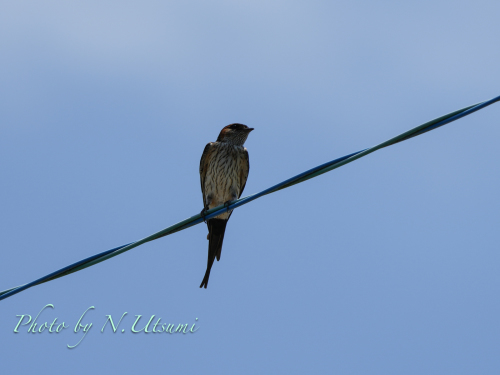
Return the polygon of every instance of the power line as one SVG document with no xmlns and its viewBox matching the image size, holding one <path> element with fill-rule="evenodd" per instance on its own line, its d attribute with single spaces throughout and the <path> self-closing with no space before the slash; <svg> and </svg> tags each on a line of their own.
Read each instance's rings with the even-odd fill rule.
<svg viewBox="0 0 500 375">
<path fill-rule="evenodd" d="M 466 116 L 490 105 L 500 100 L 500 95 L 490 100 L 466 107 L 435 119 L 418 126 L 386 141 L 372 147 L 346 155 L 308 170 L 260 192 L 237 200 L 226 207 L 222 205 L 207 211 L 205 219 L 213 218 L 228 210 L 232 210 L 263 196 L 305 181 L 342 166 L 380 149 L 412 138 Z M 140 240 L 105 251 L 72 264 L 29 283 L 0 292 L 0 301 L 29 288 L 73 273 L 94 265 L 130 250 L 143 244 L 201 223 L 203 219 L 199 213 L 191 217 Z"/>
</svg>

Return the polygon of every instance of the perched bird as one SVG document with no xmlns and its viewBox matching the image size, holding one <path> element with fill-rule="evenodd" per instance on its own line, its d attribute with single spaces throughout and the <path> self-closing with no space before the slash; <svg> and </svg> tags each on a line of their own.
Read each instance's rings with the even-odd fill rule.
<svg viewBox="0 0 500 375">
<path fill-rule="evenodd" d="M 204 208 L 201 213 L 203 218 L 207 210 L 223 204 L 227 205 L 241 196 L 249 174 L 249 162 L 248 151 L 243 146 L 250 132 L 254 129 L 238 123 L 234 123 L 226 126 L 222 129 L 216 141 L 207 144 L 202 155 L 199 169 Z M 227 222 L 232 214 L 229 210 L 207 221 L 209 233 L 207 237 L 209 241 L 207 267 L 206 272 L 200 287 L 207 288 L 210 273 L 215 257 L 219 262 L 221 254 L 221 250 Z"/>
</svg>

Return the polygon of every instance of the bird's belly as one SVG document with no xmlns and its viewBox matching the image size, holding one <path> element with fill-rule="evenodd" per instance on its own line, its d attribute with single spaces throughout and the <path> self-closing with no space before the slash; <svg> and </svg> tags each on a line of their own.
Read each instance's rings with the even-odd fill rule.
<svg viewBox="0 0 500 375">
<path fill-rule="evenodd" d="M 210 163 L 205 180 L 205 194 L 207 202 L 209 202 L 209 208 L 213 208 L 232 200 L 237 199 L 240 194 L 239 178 L 238 157 L 229 153 L 223 153 L 213 158 Z M 216 217 L 219 219 L 228 219 L 230 212 L 226 212 Z"/>
</svg>

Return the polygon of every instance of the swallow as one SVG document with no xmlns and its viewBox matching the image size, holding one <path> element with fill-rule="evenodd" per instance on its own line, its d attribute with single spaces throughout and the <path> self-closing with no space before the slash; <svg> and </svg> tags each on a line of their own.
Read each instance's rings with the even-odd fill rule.
<svg viewBox="0 0 500 375">
<path fill-rule="evenodd" d="M 250 132 L 254 129 L 242 124 L 236 123 L 226 126 L 222 129 L 216 141 L 207 144 L 201 157 L 199 170 L 204 209 L 201 213 L 203 219 L 207 210 L 223 204 L 227 206 L 233 201 L 240 198 L 246 184 L 249 172 L 249 158 L 247 149 L 243 146 Z M 200 287 L 207 288 L 210 273 L 215 257 L 219 262 L 227 223 L 232 213 L 231 209 L 206 221 L 209 233 L 206 239 L 209 239 L 207 269 Z"/>
</svg>

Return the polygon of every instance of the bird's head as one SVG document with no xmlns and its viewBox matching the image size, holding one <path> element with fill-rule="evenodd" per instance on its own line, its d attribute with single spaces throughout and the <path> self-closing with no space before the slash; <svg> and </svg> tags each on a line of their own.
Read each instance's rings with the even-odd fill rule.
<svg viewBox="0 0 500 375">
<path fill-rule="evenodd" d="M 218 138 L 217 137 L 217 142 L 224 142 L 229 143 L 233 145 L 243 146 L 247 138 L 249 133 L 254 129 L 242 124 L 237 123 L 233 123 L 224 127 L 221 131 Z"/>
</svg>

